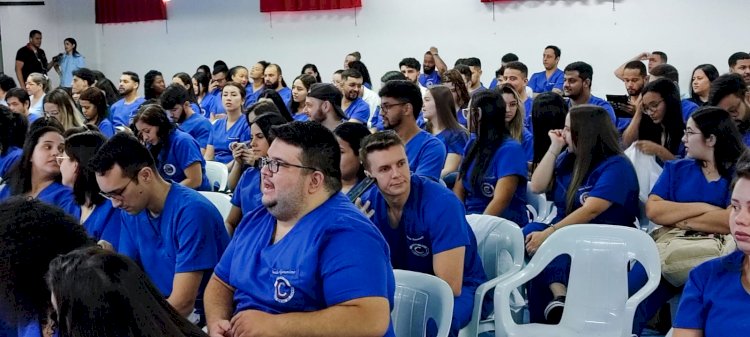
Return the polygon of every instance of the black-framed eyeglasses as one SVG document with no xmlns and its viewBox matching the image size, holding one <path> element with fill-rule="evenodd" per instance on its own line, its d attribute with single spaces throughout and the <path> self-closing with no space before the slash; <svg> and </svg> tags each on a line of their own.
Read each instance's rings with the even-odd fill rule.
<svg viewBox="0 0 750 337">
<path fill-rule="evenodd" d="M 312 167 L 293 164 L 284 162 L 267 157 L 263 157 L 260 161 L 260 168 L 267 167 L 271 173 L 278 173 L 280 167 L 294 167 L 302 169 L 306 169 L 314 171 L 320 171 L 317 169 Z"/>
<path fill-rule="evenodd" d="M 643 106 L 644 112 L 649 112 L 653 113 L 659 106 L 663 101 L 664 100 L 658 100 L 660 101 L 655 101 L 648 104 L 643 104 Z"/>
<path fill-rule="evenodd" d="M 393 107 L 407 104 L 409 102 L 399 102 L 401 103 L 387 104 L 382 104 L 378 107 L 382 110 L 380 111 L 386 112 Z"/>
<path fill-rule="evenodd" d="M 106 192 L 100 191 L 99 194 L 103 197 L 111 201 L 115 199 L 122 199 L 122 195 L 133 181 L 135 179 L 131 178 L 130 178 L 129 182 L 123 187 L 117 190 L 110 192 Z"/>
</svg>

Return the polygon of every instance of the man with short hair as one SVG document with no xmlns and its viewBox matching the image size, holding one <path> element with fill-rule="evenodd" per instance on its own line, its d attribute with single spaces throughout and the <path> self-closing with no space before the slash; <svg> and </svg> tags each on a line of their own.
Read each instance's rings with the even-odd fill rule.
<svg viewBox="0 0 750 337">
<path fill-rule="evenodd" d="M 110 107 L 110 111 L 112 118 L 113 125 L 116 127 L 120 126 L 129 127 L 138 108 L 146 100 L 142 97 L 138 96 L 138 90 L 140 83 L 139 77 L 136 73 L 129 71 L 124 71 L 120 77 L 118 91 L 123 98 L 116 102 Z"/>
<path fill-rule="evenodd" d="M 379 103 L 376 108 L 374 113 L 370 116 L 369 125 L 372 132 L 375 132 L 384 130 L 382 119 L 380 113 L 381 109 Z M 381 88 L 388 82 L 395 80 L 408 80 L 401 72 L 397 71 L 387 71 L 381 78 Z M 417 123 L 420 128 L 424 125 L 419 123 L 422 122 L 425 120 L 422 118 L 418 118 Z M 377 99 L 380 99 L 379 95 Z"/>
<path fill-rule="evenodd" d="M 646 66 L 640 61 L 630 61 L 624 67 L 622 79 L 629 98 L 629 104 L 623 107 L 623 110 L 627 111 L 630 115 L 634 114 L 638 105 L 642 89 L 648 81 L 648 76 Z M 629 125 L 632 118 L 617 117 L 617 128 L 622 132 Z"/>
<path fill-rule="evenodd" d="M 738 52 L 733 54 L 729 57 L 728 62 L 730 70 L 730 73 L 733 73 L 741 75 L 746 84 L 750 87 L 750 54 L 743 52 Z"/>
<path fill-rule="evenodd" d="M 126 133 L 118 133 L 103 145 L 90 161 L 102 194 L 111 201 L 113 207 L 122 209 L 121 215 L 122 227 L 118 249 L 119 253 L 128 256 L 141 266 L 160 292 L 179 314 L 196 322 L 194 309 L 201 315 L 203 306 L 201 301 L 205 286 L 229 241 L 221 215 L 214 205 L 198 192 L 179 184 L 166 181 L 162 178 L 148 149 L 136 138 Z"/>
<path fill-rule="evenodd" d="M 47 74 L 48 64 L 45 52 L 41 49 L 42 37 L 42 33 L 36 29 L 29 32 L 29 42 L 17 51 L 15 59 L 15 70 L 19 85 L 21 88 L 25 88 L 25 81 L 31 73 L 36 73 Z"/>
<path fill-rule="evenodd" d="M 441 84 L 441 75 L 448 69 L 445 63 L 438 54 L 438 49 L 435 47 L 430 47 L 430 50 L 425 53 L 423 60 L 423 73 L 419 75 L 418 80 L 421 86 L 427 88 L 433 85 Z"/>
<path fill-rule="evenodd" d="M 560 62 L 561 50 L 556 46 L 550 45 L 545 48 L 543 54 L 543 63 L 545 70 L 532 75 L 529 84 L 533 91 L 534 96 L 541 93 L 548 92 L 555 92 L 561 95 L 564 82 L 564 72 L 558 68 L 559 60 Z"/>
<path fill-rule="evenodd" d="M 340 148 L 333 133 L 316 122 L 291 122 L 273 127 L 270 132 L 275 138 L 261 162 L 261 188 L 263 205 L 245 216 L 207 286 L 205 298 L 208 329 L 211 336 L 297 336 L 308 335 L 395 336 L 389 316 L 395 290 L 395 284 L 387 243 L 365 216 L 341 193 Z"/>
<path fill-rule="evenodd" d="M 666 64 L 668 59 L 666 53 L 659 51 L 655 51 L 651 53 L 644 52 L 637 55 L 631 59 L 627 61 L 617 68 L 614 72 L 615 75 L 618 79 L 623 80 L 623 74 L 626 64 L 632 61 L 640 61 L 640 62 L 648 60 L 648 72 L 651 73 L 652 69 L 657 66 L 662 64 Z"/>
<path fill-rule="evenodd" d="M 332 78 L 331 82 L 335 87 L 340 89 L 342 86 L 342 81 L 341 74 L 343 73 L 344 69 L 338 69 L 332 74 Z"/>
<path fill-rule="evenodd" d="M 172 120 L 178 124 L 181 130 L 191 135 L 198 143 L 201 150 L 201 154 L 205 154 L 206 147 L 211 133 L 212 127 L 211 122 L 198 112 L 193 109 L 193 104 L 190 100 L 189 94 L 186 88 L 178 83 L 171 83 L 162 94 L 159 99 L 161 107 L 171 116 Z"/>
<path fill-rule="evenodd" d="M 37 119 L 43 116 L 42 114 L 30 114 L 30 97 L 27 92 L 23 89 L 19 88 L 14 88 L 9 90 L 6 94 L 6 99 L 8 106 L 12 112 L 25 116 L 28 120 L 28 124 L 30 125 Z"/>
<path fill-rule="evenodd" d="M 480 59 L 475 57 L 470 57 L 465 60 L 464 64 L 470 68 L 471 74 L 470 82 L 468 84 L 467 88 L 470 94 L 481 88 L 484 89 L 484 87 L 481 82 L 481 78 L 482 72 Z"/>
<path fill-rule="evenodd" d="M 72 80 L 72 85 L 71 89 L 72 93 L 72 98 L 78 103 L 78 98 L 82 92 L 92 86 L 96 83 L 95 75 L 90 69 L 86 68 L 78 68 L 72 72 L 73 79 Z"/>
<path fill-rule="evenodd" d="M 423 97 L 426 94 L 427 90 L 426 88 L 419 84 L 418 79 L 420 75 L 420 63 L 414 58 L 404 58 L 399 64 L 399 69 L 406 78 L 413 83 L 418 86 Z"/>
<path fill-rule="evenodd" d="M 286 84 L 284 80 L 280 66 L 272 63 L 265 68 L 264 75 L 265 87 L 271 89 L 276 90 L 283 100 L 286 105 L 289 106 L 292 97 L 292 93 L 290 88 Z"/>
<path fill-rule="evenodd" d="M 409 166 L 415 174 L 425 176 L 436 181 L 440 179 L 440 174 L 443 168 L 447 154 L 445 146 L 441 141 L 427 132 L 419 128 L 416 121 L 422 109 L 423 103 L 423 98 L 416 84 L 412 81 L 395 80 L 387 83 L 380 89 L 379 94 L 381 98 L 381 115 L 384 128 L 390 130 L 394 130 L 401 138 L 404 143 L 409 161 Z"/>
<path fill-rule="evenodd" d="M 519 99 L 524 106 L 525 113 L 524 120 L 524 126 L 530 131 L 532 130 L 531 121 L 531 112 L 533 105 L 533 99 L 527 95 L 525 88 L 526 89 L 528 82 L 528 69 L 526 65 L 518 61 L 514 61 L 507 63 L 504 67 L 503 82 L 508 84 L 519 94 Z"/>
<path fill-rule="evenodd" d="M 349 122 L 353 122 L 365 124 L 369 118 L 370 112 L 369 106 L 360 96 L 361 92 L 363 89 L 363 76 L 358 70 L 351 68 L 344 71 L 341 75 L 343 84 L 341 89 L 343 94 L 343 98 L 341 103 L 341 107 L 344 111 Z"/>
<path fill-rule="evenodd" d="M 668 64 L 661 64 L 652 68 L 649 80 L 654 81 L 660 78 L 664 78 L 672 80 L 679 91 L 679 74 L 676 68 Z M 681 100 L 681 106 L 683 121 L 686 123 L 689 118 L 699 107 L 698 105 L 687 97 L 680 94 Z"/>
<path fill-rule="evenodd" d="M 493 89 L 500 85 L 504 84 L 502 79 L 504 71 L 505 64 L 515 61 L 520 61 L 517 55 L 513 53 L 507 53 L 501 57 L 501 67 L 495 71 L 495 76 L 488 87 L 488 89 Z"/>
<path fill-rule="evenodd" d="M 743 137 L 743 142 L 750 147 L 750 93 L 744 80 L 740 74 L 726 74 L 720 76 L 711 82 L 709 98 L 709 105 L 716 106 L 729 112 L 730 115 L 737 125 Z"/>
<path fill-rule="evenodd" d="M 437 276 L 449 285 L 454 297 L 454 303 L 450 335 L 454 336 L 471 321 L 474 304 L 474 298 L 477 287 L 487 279 L 477 251 L 477 243 L 474 233 L 467 222 L 463 203 L 450 190 L 427 178 L 411 174 L 406 151 L 400 138 L 394 133 L 380 132 L 365 137 L 362 141 L 359 156 L 367 175 L 375 180 L 378 189 L 360 201 L 372 206 L 372 221 L 385 237 L 391 252 L 391 263 L 394 268 L 414 271 Z"/>
<path fill-rule="evenodd" d="M 603 107 L 608 113 L 612 121 L 613 125 L 617 126 L 617 122 L 614 110 L 608 102 L 591 94 L 591 90 L 593 78 L 593 68 L 587 63 L 578 61 L 570 64 L 564 69 L 564 85 L 563 89 L 564 93 L 568 98 L 568 107 L 584 104 L 591 104 Z"/>
<path fill-rule="evenodd" d="M 306 99 L 303 112 L 309 116 L 310 120 L 320 123 L 330 130 L 334 130 L 337 126 L 346 121 L 346 115 L 343 111 L 340 105 L 342 101 L 343 97 L 341 90 L 332 84 L 322 83 L 314 83 L 311 87 Z"/>
<path fill-rule="evenodd" d="M 228 71 L 227 66 L 217 65 L 212 72 L 210 84 L 209 83 L 208 91 L 203 99 L 200 103 L 201 106 L 205 112 L 205 117 L 211 120 L 222 118 L 226 113 L 222 100 L 222 91 L 227 82 Z"/>
<path fill-rule="evenodd" d="M 16 87 L 16 83 L 15 82 L 11 77 L 6 75 L 2 73 L 0 73 L 0 105 L 3 105 L 8 106 L 8 105 L 6 101 L 6 94 L 9 90 L 14 88 Z"/>
</svg>

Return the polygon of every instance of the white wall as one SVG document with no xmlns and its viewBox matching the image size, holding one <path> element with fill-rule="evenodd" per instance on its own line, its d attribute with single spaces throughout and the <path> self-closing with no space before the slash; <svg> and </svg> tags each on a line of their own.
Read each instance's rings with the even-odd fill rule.
<svg viewBox="0 0 750 337">
<path fill-rule="evenodd" d="M 115 79 L 123 70 L 133 70 L 141 74 L 151 69 L 158 69 L 168 76 L 180 71 L 193 72 L 199 64 L 211 64 L 220 57 L 231 66 L 238 64 L 251 65 L 259 59 L 280 63 L 289 81 L 298 74 L 302 65 L 309 62 L 317 64 L 325 80 L 341 66 L 345 53 L 359 50 L 375 81 L 386 71 L 395 70 L 400 59 L 412 55 L 421 61 L 421 55 L 432 45 L 439 47 L 441 55 L 450 66 L 459 57 L 477 56 L 483 60 L 483 82 L 488 85 L 503 53 L 514 52 L 535 72 L 542 70 L 541 55 L 545 44 L 555 44 L 562 49 L 561 68 L 573 61 L 586 61 L 594 67 L 594 94 L 624 92 L 622 85 L 611 73 L 614 68 L 639 52 L 654 50 L 664 50 L 681 73 L 683 90 L 687 89 L 689 74 L 698 63 L 713 63 L 722 72 L 727 70 L 726 60 L 732 52 L 748 49 L 746 12 L 750 9 L 750 0 L 625 0 L 521 1 L 493 6 L 474 0 L 364 0 L 362 9 L 300 13 L 259 13 L 258 0 L 173 0 L 168 3 L 169 21 L 111 25 L 94 25 L 93 0 L 48 0 L 45 7 L 0 7 L 0 26 L 2 30 L 5 71 L 11 73 L 15 51 L 26 42 L 28 30 L 35 28 L 44 31 L 44 49 L 50 58 L 62 49 L 62 39 L 70 35 L 78 39 L 80 51 L 87 57 L 88 64 Z"/>
</svg>

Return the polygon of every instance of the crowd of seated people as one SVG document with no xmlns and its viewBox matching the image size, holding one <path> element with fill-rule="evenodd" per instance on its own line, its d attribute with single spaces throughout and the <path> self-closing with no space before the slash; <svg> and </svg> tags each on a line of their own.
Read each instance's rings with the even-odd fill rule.
<svg viewBox="0 0 750 337">
<path fill-rule="evenodd" d="M 83 67 L 73 73 L 73 87 L 51 89 L 46 75 L 30 73 L 24 90 L 0 73 L 0 262 L 0 334 L 11 336 L 203 336 L 284 335 L 358 335 L 393 336 L 394 268 L 434 275 L 448 283 L 455 300 L 449 335 L 454 336 L 472 320 L 476 288 L 487 280 L 478 249 L 478 240 L 465 215 L 482 214 L 509 219 L 523 230 L 526 258 L 530 258 L 563 227 L 589 223 L 638 228 L 641 209 L 653 224 L 714 235 L 731 235 L 737 242 L 737 251 L 695 267 L 683 288 L 661 279 L 658 288 L 637 307 L 632 332 L 638 336 L 671 298 L 683 294 L 676 316 L 669 323 L 676 336 L 725 336 L 750 326 L 750 320 L 739 314 L 750 299 L 750 157 L 745 157 L 750 138 L 750 55 L 741 51 L 730 56 L 726 75 L 710 64 L 697 65 L 690 77 L 690 95 L 680 94 L 678 74 L 663 52 L 641 53 L 613 71 L 624 84 L 622 101 L 609 101 L 592 95 L 594 69 L 584 61 L 571 62 L 560 70 L 561 48 L 547 45 L 542 56 L 544 70 L 529 75 L 530 65 L 508 53 L 488 90 L 481 82 L 481 61 L 475 57 L 459 58 L 450 70 L 434 46 L 419 60 L 408 56 L 382 77 L 376 90 L 360 52 L 349 53 L 330 83 L 322 83 L 317 67 L 308 63 L 288 86 L 280 65 L 264 61 L 245 66 L 216 61 L 212 69 L 202 64 L 194 74 L 176 73 L 169 84 L 157 69 L 144 74 L 143 97 L 139 96 L 140 75 L 127 69 L 120 74 L 117 101 L 95 86 L 97 72 Z M 526 286 L 530 323 L 558 324 L 564 314 L 571 260 L 561 255 Z M 624 153 L 629 146 L 653 158 L 663 170 L 645 200 L 639 200 L 640 185 L 634 165 Z M 558 212 L 546 222 L 530 218 L 528 194 L 544 194 Z M 628 273 L 629 294 L 634 294 L 648 279 L 642 264 L 634 262 Z M 227 169 L 227 189 L 219 192 L 209 180 L 207 162 Z M 204 193 L 228 193 L 232 205 L 225 218 Z M 427 325 L 427 336 L 435 335 L 435 326 Z"/>
</svg>

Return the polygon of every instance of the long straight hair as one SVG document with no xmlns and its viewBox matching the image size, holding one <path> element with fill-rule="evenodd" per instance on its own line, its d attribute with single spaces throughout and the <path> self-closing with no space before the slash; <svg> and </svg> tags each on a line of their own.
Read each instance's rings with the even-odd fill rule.
<svg viewBox="0 0 750 337">
<path fill-rule="evenodd" d="M 461 164 L 459 176 L 464 180 L 469 180 L 472 186 L 477 186 L 481 185 L 482 178 L 495 154 L 509 134 L 504 122 L 505 108 L 505 104 L 501 96 L 493 91 L 483 90 L 475 93 L 472 97 L 470 109 L 472 114 L 470 117 L 471 128 L 476 132 L 477 137 L 475 142 L 471 146 L 466 156 L 465 160 Z M 471 177 L 466 177 L 469 167 L 474 164 Z M 481 120 L 477 121 L 475 116 L 481 112 Z"/>
<path fill-rule="evenodd" d="M 62 137 L 64 130 L 61 124 L 54 118 L 48 117 L 44 117 L 36 120 L 31 126 L 25 141 L 21 158 L 16 162 L 6 174 L 8 182 L 6 188 L 10 188 L 10 195 L 18 195 L 26 193 L 31 190 L 32 174 L 33 165 L 31 161 L 35 148 L 42 136 L 49 132 L 59 133 Z M 57 182 L 61 181 L 59 173 L 54 179 Z"/>
<path fill-rule="evenodd" d="M 540 163 L 542 159 L 548 150 L 551 142 L 547 133 L 551 130 L 560 130 L 564 128 L 565 118 L 568 113 L 568 107 L 563 98 L 559 94 L 551 92 L 540 93 L 533 101 L 532 108 L 531 124 L 533 127 L 534 149 L 534 158 L 533 163 Z"/>
<path fill-rule="evenodd" d="M 159 138 L 159 142 L 155 145 L 149 147 L 149 151 L 156 162 L 156 167 L 161 167 L 160 158 L 160 153 L 164 151 L 171 151 L 169 142 L 170 134 L 178 128 L 174 123 L 169 120 L 165 111 L 157 104 L 147 104 L 140 107 L 133 121 L 134 125 L 138 120 L 153 127 L 158 127 L 157 135 Z M 140 131 L 138 137 L 140 140 Z"/>
<path fill-rule="evenodd" d="M 520 99 L 519 93 L 508 84 L 504 84 L 496 89 L 501 96 L 501 98 L 503 94 L 509 94 L 513 96 L 517 103 L 517 108 L 515 116 L 509 121 L 506 125 L 509 131 L 510 137 L 522 143 L 523 139 L 523 131 L 524 127 L 523 123 L 525 118 L 525 109 L 523 103 Z M 506 112 L 507 114 L 507 107 Z"/>
<path fill-rule="evenodd" d="M 716 140 L 714 147 L 714 162 L 719 174 L 726 179 L 731 180 L 734 173 L 734 167 L 740 157 L 746 150 L 742 137 L 735 123 L 731 118 L 727 111 L 717 107 L 709 107 L 701 107 L 695 112 L 690 117 L 695 123 L 700 131 L 702 137 L 706 139 L 713 135 Z M 703 161 L 697 160 L 703 165 Z"/>
<path fill-rule="evenodd" d="M 428 89 L 432 96 L 435 103 L 436 111 L 436 117 L 440 122 L 441 125 L 447 130 L 454 130 L 466 134 L 467 130 L 462 127 L 458 122 L 454 109 L 455 109 L 455 103 L 450 89 L 444 85 L 435 85 Z M 433 124 L 429 120 L 426 124 L 426 128 L 428 132 L 432 132 Z"/>
<path fill-rule="evenodd" d="M 76 202 L 79 205 L 86 206 L 88 202 L 91 205 L 100 205 L 105 199 L 99 194 L 100 190 L 96 181 L 95 173 L 89 165 L 90 160 L 107 140 L 101 132 L 86 131 L 85 132 L 74 134 L 68 137 L 65 142 L 65 152 L 71 161 L 78 163 L 78 170 L 76 179 L 74 183 L 73 190 Z"/>
<path fill-rule="evenodd" d="M 655 124 L 651 118 L 647 116 L 642 118 L 639 126 L 639 140 L 648 140 L 658 144 L 662 145 L 662 132 L 666 135 L 663 146 L 673 154 L 678 154 L 679 149 L 684 133 L 685 125 L 683 120 L 681 104 L 678 87 L 670 80 L 665 78 L 661 78 L 646 84 L 642 91 L 642 95 L 652 92 L 659 94 L 664 102 L 665 108 L 664 117 L 659 125 Z"/>
<path fill-rule="evenodd" d="M 54 89 L 44 97 L 44 103 L 48 103 L 55 104 L 58 108 L 60 122 L 64 129 L 79 127 L 84 124 L 81 112 L 76 108 L 72 98 L 64 89 Z"/>
<path fill-rule="evenodd" d="M 568 188 L 566 198 L 566 214 L 571 214 L 573 206 L 578 189 L 593 168 L 606 159 L 623 153 L 618 140 L 618 133 L 607 112 L 602 107 L 591 105 L 580 105 L 571 108 L 569 113 L 571 138 L 575 148 L 572 180 Z"/>
</svg>

